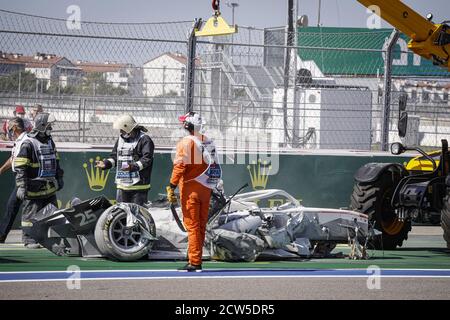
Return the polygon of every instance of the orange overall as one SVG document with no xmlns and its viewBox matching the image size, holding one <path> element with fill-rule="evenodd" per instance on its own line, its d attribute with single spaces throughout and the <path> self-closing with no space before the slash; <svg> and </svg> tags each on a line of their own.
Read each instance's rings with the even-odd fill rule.
<svg viewBox="0 0 450 320">
<path fill-rule="evenodd" d="M 201 265 L 202 261 L 202 252 L 208 218 L 209 206 L 211 194 L 211 190 L 194 180 L 202 174 L 208 167 L 207 163 L 203 160 L 202 153 L 192 139 L 184 137 L 177 145 L 172 174 L 170 181 L 171 185 L 178 185 L 180 190 L 180 197 L 183 216 L 183 221 L 188 233 L 188 257 L 190 265 Z M 201 135 L 196 136 L 202 141 L 205 137 Z"/>
</svg>

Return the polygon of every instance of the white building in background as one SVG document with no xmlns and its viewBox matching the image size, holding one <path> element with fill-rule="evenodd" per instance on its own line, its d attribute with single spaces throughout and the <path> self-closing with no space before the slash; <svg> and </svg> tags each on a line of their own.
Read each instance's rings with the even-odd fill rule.
<svg viewBox="0 0 450 320">
<path fill-rule="evenodd" d="M 61 87 L 74 84 L 80 77 L 80 70 L 73 65 L 66 57 L 59 57 L 53 54 L 38 53 L 31 58 L 32 57 L 22 56 L 29 59 L 25 65 L 25 71 L 28 71 L 34 74 L 36 78 L 42 81 L 41 85 L 46 89 L 48 89 L 52 82 L 60 83 Z"/>
<path fill-rule="evenodd" d="M 130 85 L 132 81 L 133 73 L 133 66 L 130 64 L 118 63 L 107 61 L 103 63 L 82 61 L 77 61 L 76 66 L 80 68 L 83 72 L 84 76 L 91 74 L 97 73 L 102 75 L 103 79 L 108 83 L 117 88 L 120 87 L 124 89 L 128 90 Z"/>
<path fill-rule="evenodd" d="M 18 53 L 2 53 L 0 57 L 0 64 L 3 66 L 11 65 L 12 66 L 21 66 L 17 68 L 1 68 L 7 70 L 11 70 L 14 72 L 23 71 L 27 71 L 35 75 L 35 76 L 38 81 L 38 87 L 47 90 L 52 83 L 63 87 L 77 83 L 81 77 L 81 69 L 73 65 L 70 60 L 64 57 L 60 57 L 53 54 L 41 53 L 37 52 L 34 56 L 28 56 Z"/>
<path fill-rule="evenodd" d="M 450 92 L 450 78 L 445 81 L 439 81 L 439 79 L 411 79 L 396 79 L 393 83 L 395 90 L 401 92 L 406 92 L 408 95 L 408 102 L 411 104 L 425 104 L 432 103 L 441 105 L 450 106 L 449 94 Z"/>
<path fill-rule="evenodd" d="M 150 60 L 143 64 L 143 81 L 144 79 L 143 89 L 144 96 L 150 97 L 165 96 L 185 96 L 185 82 L 187 62 L 187 57 L 179 53 L 165 53 Z"/>
</svg>

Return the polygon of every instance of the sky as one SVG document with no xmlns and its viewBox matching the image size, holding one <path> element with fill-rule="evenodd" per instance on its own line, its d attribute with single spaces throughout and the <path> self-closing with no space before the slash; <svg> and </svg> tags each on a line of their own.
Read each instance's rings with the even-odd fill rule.
<svg viewBox="0 0 450 320">
<path fill-rule="evenodd" d="M 70 5 L 76 5 L 80 7 L 82 21 L 114 22 L 155 22 L 178 21 L 190 21 L 197 17 L 208 18 L 212 13 L 211 0 L 75 0 L 0 0 L 0 9 L 58 18 L 66 18 L 70 15 L 66 11 Z M 249 26 L 261 28 L 266 27 L 282 26 L 286 24 L 287 18 L 287 0 L 233 0 L 227 1 L 221 0 L 221 7 L 222 15 L 230 25 L 232 21 L 232 9 L 227 6 L 227 2 L 234 2 L 240 4 L 235 10 L 235 24 L 243 26 Z M 345 27 L 365 27 L 368 16 L 367 9 L 355 0 L 321 0 L 321 22 L 322 26 Z M 434 22 L 441 22 L 445 20 L 450 20 L 450 0 L 404 0 L 405 3 L 424 16 L 430 12 L 434 14 Z M 309 17 L 309 26 L 317 25 L 318 9 L 319 0 L 298 0 L 298 16 L 305 14 Z M 385 22 L 382 27 L 390 27 Z"/>
</svg>

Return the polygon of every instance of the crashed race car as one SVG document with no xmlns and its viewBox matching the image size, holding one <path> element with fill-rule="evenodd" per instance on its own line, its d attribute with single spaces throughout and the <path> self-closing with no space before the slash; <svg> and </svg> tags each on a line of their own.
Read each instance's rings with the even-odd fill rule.
<svg viewBox="0 0 450 320">
<path fill-rule="evenodd" d="M 355 259 L 367 258 L 366 247 L 372 233 L 366 215 L 353 211 L 337 209 L 313 208 L 301 206 L 300 202 L 283 190 L 272 189 L 244 193 L 226 197 L 218 190 L 214 190 L 211 201 L 204 248 L 204 259 L 224 261 L 250 261 L 270 259 L 275 260 L 328 256 L 338 243 L 350 244 L 351 248 L 349 256 Z M 129 203 L 120 203 L 113 205 L 103 196 L 83 201 L 74 198 L 71 207 L 59 210 L 51 204 L 45 207 L 34 217 L 32 226 L 28 228 L 28 233 L 40 244 L 57 255 L 63 256 L 102 257 L 118 261 L 135 261 L 143 258 L 153 260 L 185 260 L 187 251 L 187 234 L 181 221 L 179 211 L 163 197 L 144 207 Z M 272 207 L 263 205 L 268 199 L 279 199 L 281 205 Z"/>
</svg>

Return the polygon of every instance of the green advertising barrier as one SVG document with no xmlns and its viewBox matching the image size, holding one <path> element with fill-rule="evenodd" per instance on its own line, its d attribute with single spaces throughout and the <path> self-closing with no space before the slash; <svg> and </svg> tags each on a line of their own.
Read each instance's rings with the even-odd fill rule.
<svg viewBox="0 0 450 320">
<path fill-rule="evenodd" d="M 285 190 L 301 201 L 302 205 L 319 207 L 338 208 L 348 206 L 353 184 L 353 176 L 357 169 L 368 162 L 397 162 L 401 163 L 409 159 L 405 157 L 381 156 L 370 155 L 364 156 L 340 155 L 294 154 L 280 154 L 278 158 L 279 162 L 278 172 L 259 161 L 249 159 L 258 159 L 257 155 L 247 155 L 245 157 L 245 164 L 223 164 L 223 176 L 225 192 L 230 195 L 247 182 L 249 186 L 243 191 L 250 191 L 276 188 Z M 102 195 L 114 202 L 116 191 L 114 182 L 115 170 L 102 171 L 94 167 L 96 158 L 102 159 L 108 156 L 108 152 L 83 150 L 74 152 L 60 151 L 61 165 L 65 172 L 64 176 L 65 186 L 57 195 L 59 207 L 66 207 L 73 197 L 77 197 L 83 200 Z M 165 194 L 165 187 L 168 183 L 171 174 L 172 164 L 170 153 L 156 152 L 154 159 L 154 163 L 149 200 L 157 199 L 158 194 Z M 0 193 L 1 213 L 5 211 L 7 200 L 14 184 L 14 178 L 12 172 L 1 175 L 0 188 L 4 191 Z M 10 153 L 5 151 L 0 153 L 0 163 L 5 162 Z M 279 199 L 270 199 L 268 205 L 280 205 Z"/>
<path fill-rule="evenodd" d="M 384 74 L 385 53 L 378 50 L 383 49 L 393 29 L 389 28 L 374 29 L 339 27 L 298 27 L 298 45 L 302 48 L 298 50 L 299 57 L 304 61 L 313 60 L 324 74 L 352 75 L 353 76 L 374 75 Z M 432 60 L 425 59 L 415 54 L 406 47 L 411 38 L 401 33 L 394 47 L 392 71 L 393 76 L 429 76 L 446 77 L 450 75 L 449 71 L 434 64 Z M 366 49 L 361 52 L 357 49 Z"/>
</svg>

